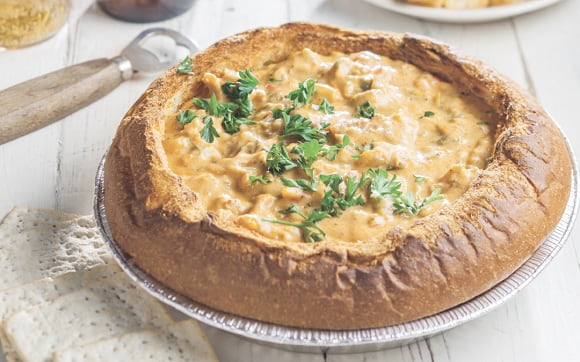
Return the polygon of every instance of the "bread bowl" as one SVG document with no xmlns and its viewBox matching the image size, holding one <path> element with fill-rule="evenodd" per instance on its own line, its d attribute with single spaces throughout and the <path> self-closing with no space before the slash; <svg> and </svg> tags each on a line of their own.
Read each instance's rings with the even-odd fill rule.
<svg viewBox="0 0 580 362">
<path fill-rule="evenodd" d="M 294 23 L 275 28 L 258 29 L 223 40 L 192 58 L 191 75 L 180 73 L 174 67 L 157 79 L 129 111 L 121 123 L 107 157 L 105 168 L 105 205 L 111 230 L 120 247 L 145 271 L 160 282 L 198 302 L 219 310 L 263 321 L 298 327 L 332 329 L 353 329 L 393 325 L 442 311 L 476 296 L 506 277 L 525 261 L 555 225 L 563 211 L 570 188 L 571 165 L 564 140 L 549 117 L 531 96 L 491 68 L 441 43 L 416 35 L 353 31 L 321 25 Z M 170 166 L 165 145 L 167 125 L 192 98 L 209 96 L 204 73 L 221 74 L 225 69 L 236 70 L 251 69 L 256 72 L 306 48 L 324 56 L 336 51 L 347 55 L 367 51 L 409 64 L 451 84 L 460 92 L 467 92 L 497 114 L 494 146 L 489 162 L 459 197 L 424 217 L 410 217 L 405 227 L 393 227 L 365 240 L 341 240 L 336 237 L 311 243 L 293 239 L 274 239 L 231 222 L 216 212 L 207 213 L 201 205 L 204 195 L 198 194 Z"/>
</svg>

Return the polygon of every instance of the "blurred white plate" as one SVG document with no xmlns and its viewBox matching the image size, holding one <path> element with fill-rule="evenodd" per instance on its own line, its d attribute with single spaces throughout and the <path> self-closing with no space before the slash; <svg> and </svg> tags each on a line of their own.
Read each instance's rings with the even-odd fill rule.
<svg viewBox="0 0 580 362">
<path fill-rule="evenodd" d="M 477 9 L 455 10 L 451 9 L 433 8 L 421 6 L 410 5 L 397 0 L 364 0 L 379 7 L 402 14 L 427 20 L 450 23 L 476 23 L 493 21 L 511 17 L 538 10 L 556 3 L 562 0 L 528 0 L 521 3 Z"/>
</svg>

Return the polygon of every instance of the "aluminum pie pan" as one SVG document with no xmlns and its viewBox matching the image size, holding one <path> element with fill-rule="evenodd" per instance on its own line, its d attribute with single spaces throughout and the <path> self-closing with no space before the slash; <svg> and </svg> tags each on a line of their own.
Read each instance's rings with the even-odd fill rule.
<svg viewBox="0 0 580 362">
<path fill-rule="evenodd" d="M 482 294 L 464 303 L 439 313 L 416 320 L 393 326 L 353 330 L 329 330 L 307 329 L 278 325 L 259 321 L 219 311 L 198 303 L 160 283 L 139 268 L 119 246 L 112 236 L 107 219 L 104 204 L 104 171 L 105 155 L 101 160 L 97 172 L 95 185 L 94 210 L 96 221 L 105 242 L 109 246 L 116 261 L 129 277 L 154 297 L 184 314 L 205 324 L 261 344 L 296 352 L 319 353 L 355 353 L 375 351 L 401 346 L 442 332 L 455 327 L 479 317 L 498 307 L 520 291 L 543 270 L 546 265 L 552 260 L 570 235 L 577 215 L 580 203 L 578 167 L 571 147 L 567 139 L 566 140 L 572 164 L 571 192 L 563 215 L 555 228 L 526 262 L 507 278 Z"/>
</svg>

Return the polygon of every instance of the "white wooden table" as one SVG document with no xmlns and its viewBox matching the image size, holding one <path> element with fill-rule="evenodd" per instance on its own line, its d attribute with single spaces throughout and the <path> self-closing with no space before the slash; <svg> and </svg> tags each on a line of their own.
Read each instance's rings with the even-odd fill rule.
<svg viewBox="0 0 580 362">
<path fill-rule="evenodd" d="M 355 28 L 419 33 L 444 40 L 488 62 L 534 93 L 560 124 L 570 138 L 576 151 L 580 153 L 580 0 L 568 0 L 545 10 L 513 19 L 480 25 L 446 25 L 421 21 L 385 11 L 357 0 L 249 0 L 243 1 L 199 0 L 190 12 L 173 20 L 155 24 L 174 28 L 197 40 L 204 48 L 221 38 L 253 27 L 277 25 L 291 21 L 314 21 Z M 353 355 L 321 355 L 295 354 L 261 346 L 209 328 L 207 332 L 221 360 L 226 361 L 493 361 L 580 361 L 580 230 L 576 228 L 570 240 L 547 269 L 521 293 L 503 306 L 480 319 L 424 341 L 388 351 Z M 123 114 L 153 79 L 152 74 L 129 81 L 104 98 L 60 122 L 0 147 L 0 217 L 17 204 L 59 209 L 64 211 L 85 214 L 91 213 L 94 176 L 97 164 L 106 149 Z M 123 23 L 109 18 L 87 0 L 73 0 L 74 8 L 69 23 L 57 36 L 39 45 L 20 50 L 0 53 L 0 89 L 65 66 L 94 58 L 116 55 L 133 37 L 149 25 Z"/>
</svg>

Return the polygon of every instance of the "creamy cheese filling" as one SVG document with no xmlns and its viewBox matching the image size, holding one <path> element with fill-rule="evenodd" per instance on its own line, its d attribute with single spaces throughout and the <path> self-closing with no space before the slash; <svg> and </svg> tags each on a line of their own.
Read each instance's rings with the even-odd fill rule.
<svg viewBox="0 0 580 362">
<path fill-rule="evenodd" d="M 389 179 L 394 175 L 404 193 L 409 192 L 419 200 L 427 197 L 439 188 L 444 199 L 432 202 L 420 209 L 417 216 L 407 212 L 396 212 L 398 201 L 392 197 L 372 198 L 369 182 L 357 191 L 364 201 L 340 211 L 340 215 L 325 218 L 314 224 L 325 233 L 323 240 L 362 241 L 381 237 L 393 226 L 407 227 L 420 217 L 430 214 L 460 197 L 485 166 L 492 148 L 496 117 L 490 108 L 473 96 L 460 92 L 451 85 L 412 65 L 367 52 L 350 54 L 334 53 L 326 57 L 305 48 L 280 62 L 249 70 L 260 82 L 248 97 L 254 107 L 251 115 L 245 118 L 255 124 L 241 124 L 237 133 L 229 134 L 223 130 L 222 117 L 208 115 L 208 111 L 189 102 L 182 105 L 182 110 L 190 109 L 189 123 L 182 125 L 174 115 L 166 119 L 164 145 L 170 167 L 198 196 L 205 209 L 242 227 L 269 238 L 291 242 L 303 242 L 305 229 L 270 221 L 281 220 L 287 223 L 303 223 L 304 219 L 297 213 L 280 213 L 293 205 L 305 215 L 320 208 L 329 187 L 320 181 L 320 175 L 340 174 L 345 180 L 338 188 L 344 194 L 347 177 L 369 176 L 369 170 L 388 169 Z M 312 126 L 326 132 L 326 146 L 349 143 L 338 151 L 334 160 L 320 154 L 311 165 L 314 177 L 313 191 L 286 185 L 281 178 L 310 180 L 302 167 L 295 167 L 274 176 L 267 167 L 268 152 L 274 144 L 282 142 L 290 157 L 295 160 L 298 155 L 291 152 L 303 139 L 295 137 L 279 138 L 285 126 L 285 119 L 273 116 L 273 110 L 294 106 L 288 94 L 298 88 L 298 83 L 310 78 L 315 80 L 315 92 L 309 103 L 288 113 L 302 115 L 312 122 Z M 238 81 L 238 69 L 231 69 L 219 74 L 207 73 L 203 75 L 204 92 L 197 97 L 209 98 L 213 93 L 221 104 L 232 100 L 221 90 L 224 83 Z M 207 137 L 207 122 L 210 118 L 217 133 L 210 144 Z M 361 107 L 367 102 L 374 110 L 374 116 L 361 114 Z M 330 113 L 324 112 L 319 106 L 324 100 L 335 109 Z M 250 182 L 252 177 L 262 177 L 270 183 Z"/>
</svg>

